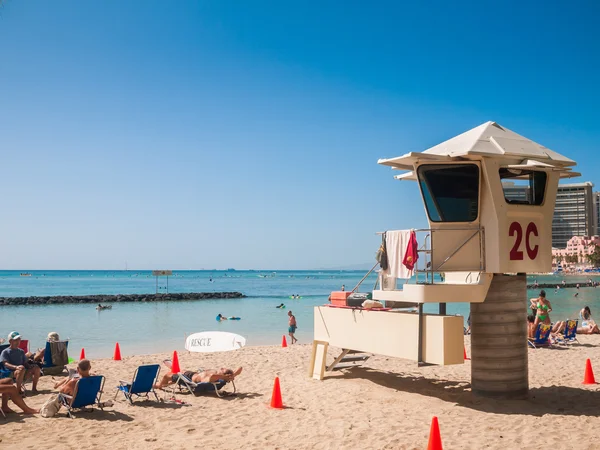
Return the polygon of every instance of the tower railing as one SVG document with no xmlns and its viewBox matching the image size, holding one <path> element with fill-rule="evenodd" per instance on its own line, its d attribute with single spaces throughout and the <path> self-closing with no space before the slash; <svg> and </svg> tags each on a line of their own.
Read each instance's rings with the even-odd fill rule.
<svg viewBox="0 0 600 450">
<path fill-rule="evenodd" d="M 485 271 L 485 234 L 484 227 L 462 226 L 447 228 L 429 228 L 412 230 L 417 233 L 417 242 L 420 243 L 417 251 L 419 256 L 416 267 L 414 278 L 406 281 L 418 284 L 436 284 L 445 282 L 445 272 L 467 272 L 464 282 L 469 283 L 473 282 L 474 272 L 477 278 L 475 282 L 479 281 L 480 274 Z"/>
</svg>

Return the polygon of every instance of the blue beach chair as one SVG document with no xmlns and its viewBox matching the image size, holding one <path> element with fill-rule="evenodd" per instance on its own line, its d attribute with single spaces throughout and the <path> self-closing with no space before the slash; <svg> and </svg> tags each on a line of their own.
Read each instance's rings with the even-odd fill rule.
<svg viewBox="0 0 600 450">
<path fill-rule="evenodd" d="M 571 343 L 575 342 L 579 343 L 577 336 L 577 332 L 578 320 L 574 319 L 567 319 L 564 330 L 564 334 L 562 338 L 561 343 Z"/>
<path fill-rule="evenodd" d="M 528 338 L 528 343 L 532 348 L 545 347 L 550 347 L 552 344 L 550 340 L 550 335 L 552 327 L 551 325 L 540 323 L 537 328 L 533 339 Z"/>
<path fill-rule="evenodd" d="M 158 379 L 160 371 L 160 366 L 156 364 L 154 365 L 147 365 L 138 367 L 135 371 L 132 382 L 120 381 L 115 395 L 115 399 L 119 392 L 122 392 L 127 400 L 133 405 L 133 394 L 139 397 L 143 396 L 149 399 L 149 394 L 152 393 L 158 402 L 158 397 L 154 389 L 154 385 Z"/>
<path fill-rule="evenodd" d="M 0 363 L 0 379 L 7 378 L 12 378 L 13 376 L 13 372 L 7 369 L 5 369 L 4 365 Z M 9 344 L 4 344 L 0 345 L 0 353 L 4 350 L 9 347 Z"/>
<path fill-rule="evenodd" d="M 66 369 L 66 365 L 69 363 L 68 358 L 68 345 L 69 341 L 58 341 L 54 342 L 46 342 L 44 354 L 42 370 L 45 375 L 59 375 Z M 57 353 L 58 357 L 53 357 L 53 352 Z M 57 360 L 59 364 L 54 364 L 53 360 Z"/>
<path fill-rule="evenodd" d="M 99 375 L 79 379 L 75 387 L 73 397 L 66 394 L 59 394 L 59 398 L 61 402 L 67 409 L 67 414 L 73 419 L 72 411 L 75 409 L 82 409 L 91 406 L 91 407 L 96 406 L 103 410 L 103 406 L 100 401 L 105 380 L 104 376 Z"/>
</svg>

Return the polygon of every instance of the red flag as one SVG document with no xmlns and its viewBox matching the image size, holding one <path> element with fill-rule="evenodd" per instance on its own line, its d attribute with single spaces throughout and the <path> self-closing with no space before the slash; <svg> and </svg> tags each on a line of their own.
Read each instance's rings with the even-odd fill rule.
<svg viewBox="0 0 600 450">
<path fill-rule="evenodd" d="M 417 252 L 418 246 L 416 238 L 416 233 L 412 230 L 411 233 L 403 261 L 403 265 L 410 270 L 413 270 L 415 266 L 418 258 L 418 254 Z"/>
</svg>

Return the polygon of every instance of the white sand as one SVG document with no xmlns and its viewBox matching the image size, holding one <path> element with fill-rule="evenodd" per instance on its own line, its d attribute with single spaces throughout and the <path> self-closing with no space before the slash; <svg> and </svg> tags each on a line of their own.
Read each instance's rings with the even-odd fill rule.
<svg viewBox="0 0 600 450">
<path fill-rule="evenodd" d="M 278 448 L 282 449 L 391 448 L 411 449 L 426 448 L 432 416 L 438 415 L 444 449 L 518 448 L 527 449 L 549 448 L 600 449 L 600 437 L 596 430 L 600 423 L 600 393 L 597 386 L 582 386 L 586 358 L 591 358 L 600 378 L 600 336 L 582 336 L 580 344 L 568 348 L 530 350 L 530 399 L 526 401 L 499 401 L 473 397 L 469 390 L 470 362 L 457 366 L 419 368 L 412 362 L 377 356 L 366 362 L 366 368 L 336 373 L 322 381 L 311 380 L 307 375 L 311 346 L 305 345 L 287 347 L 248 347 L 235 352 L 216 354 L 180 354 L 180 362 L 183 369 L 244 366 L 244 372 L 237 380 L 238 396 L 222 399 L 210 393 L 200 397 L 178 395 L 187 405 L 139 401 L 132 407 L 120 396 L 113 407 L 100 411 L 79 413 L 74 420 L 67 417 L 63 408 L 55 419 L 13 414 L 5 421 L 0 419 L 0 448 L 36 449 L 43 448 L 153 449 Z M 113 398 L 118 379 L 130 379 L 137 365 L 161 362 L 171 354 L 125 357 L 124 361 L 92 360 L 93 372 L 106 376 L 104 400 Z M 288 408 L 282 411 L 268 408 L 275 376 L 280 376 L 283 399 Z M 40 407 L 51 390 L 51 377 L 43 377 L 40 383 L 42 394 L 25 399 L 31 406 Z"/>
</svg>

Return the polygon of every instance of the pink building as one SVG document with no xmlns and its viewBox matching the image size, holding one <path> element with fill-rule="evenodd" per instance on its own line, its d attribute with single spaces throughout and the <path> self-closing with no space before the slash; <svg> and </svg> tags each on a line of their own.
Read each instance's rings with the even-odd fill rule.
<svg viewBox="0 0 600 450">
<path fill-rule="evenodd" d="M 600 246 L 600 236 L 573 236 L 567 243 L 567 247 L 563 249 L 552 248 L 553 264 L 555 266 L 559 259 L 564 267 L 567 264 L 565 260 L 565 256 L 577 255 L 578 259 L 578 264 L 583 265 L 589 265 L 589 262 L 586 256 L 594 252 L 596 245 Z"/>
</svg>

